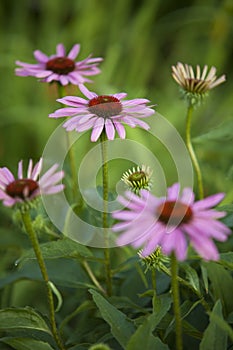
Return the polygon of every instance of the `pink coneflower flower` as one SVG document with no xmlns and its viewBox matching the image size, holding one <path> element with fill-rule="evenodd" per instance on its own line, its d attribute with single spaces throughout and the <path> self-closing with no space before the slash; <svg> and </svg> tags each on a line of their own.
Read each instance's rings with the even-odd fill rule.
<svg viewBox="0 0 233 350">
<path fill-rule="evenodd" d="M 21 160 L 18 164 L 18 178 L 15 178 L 9 169 L 5 167 L 0 169 L 0 200 L 2 200 L 4 205 L 10 207 L 18 203 L 22 203 L 28 201 L 30 201 L 36 197 L 40 196 L 42 194 L 52 194 L 57 193 L 63 190 L 64 186 L 63 184 L 57 184 L 63 179 L 64 175 L 63 171 L 56 171 L 58 167 L 58 164 L 54 164 L 48 171 L 44 173 L 38 181 L 38 178 L 42 169 L 42 165 L 43 161 L 41 157 L 38 163 L 37 162 L 33 168 L 33 162 L 30 158 L 26 176 L 23 175 L 23 161 Z"/>
<path fill-rule="evenodd" d="M 88 57 L 84 60 L 75 62 L 75 60 L 78 55 L 80 50 L 80 44 L 75 44 L 67 55 L 64 45 L 60 43 L 56 48 L 56 54 L 54 55 L 48 56 L 39 50 L 34 51 L 34 56 L 38 63 L 34 64 L 25 63 L 20 61 L 16 61 L 16 64 L 22 68 L 16 68 L 15 73 L 19 76 L 33 76 L 37 78 L 41 79 L 41 81 L 49 83 L 53 81 L 56 81 L 63 85 L 66 85 L 70 83 L 76 85 L 86 82 L 92 82 L 87 78 L 83 76 L 90 76 L 95 75 L 100 73 L 99 67 L 97 69 L 97 65 L 103 58 L 92 58 Z"/>
<path fill-rule="evenodd" d="M 118 201 L 127 208 L 123 210 L 119 211 L 113 213 L 113 217 L 123 221 L 113 225 L 113 231 L 124 231 L 117 240 L 117 245 L 123 245 L 130 244 L 136 248 L 144 246 L 141 255 L 145 257 L 154 252 L 158 246 L 161 246 L 163 254 L 169 255 L 174 252 L 178 260 L 185 260 L 187 255 L 187 247 L 189 242 L 199 255 L 206 260 L 218 260 L 219 254 L 213 240 L 225 241 L 230 233 L 230 229 L 218 220 L 227 214 L 222 211 L 218 211 L 211 208 L 222 200 L 224 196 L 222 193 L 216 194 L 194 203 L 194 194 L 191 188 L 185 188 L 179 197 L 180 185 L 177 183 L 168 189 L 167 198 L 157 198 L 148 191 L 144 190 L 140 191 L 140 197 L 131 192 L 126 192 L 126 198 L 119 196 Z"/>
<path fill-rule="evenodd" d="M 115 136 L 115 130 L 116 130 L 120 138 L 125 139 L 125 129 L 122 123 L 126 124 L 133 128 L 137 126 L 147 130 L 149 129 L 149 125 L 138 118 L 144 118 L 154 114 L 154 110 L 146 106 L 148 100 L 139 98 L 131 100 L 121 100 L 128 95 L 125 93 L 119 93 L 111 95 L 98 95 L 95 93 L 88 90 L 82 83 L 79 87 L 82 92 L 89 100 L 74 96 L 67 96 L 57 100 L 57 101 L 71 107 L 59 109 L 48 116 L 51 117 L 56 118 L 68 116 L 72 117 L 63 124 L 67 131 L 75 130 L 80 132 L 92 129 L 91 140 L 93 142 L 97 141 L 103 131 L 105 131 L 108 139 L 113 140 Z"/>
</svg>

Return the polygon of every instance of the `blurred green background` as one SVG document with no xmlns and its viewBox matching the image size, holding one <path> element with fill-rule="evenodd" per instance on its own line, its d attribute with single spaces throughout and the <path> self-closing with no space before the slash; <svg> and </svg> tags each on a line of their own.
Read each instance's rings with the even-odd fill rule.
<svg viewBox="0 0 233 350">
<path fill-rule="evenodd" d="M 1 0 L 0 9 L 0 40 L 1 44 L 0 69 L 1 86 L 0 101 L 0 166 L 7 166 L 14 170 L 19 159 L 39 158 L 50 135 L 62 120 L 48 119 L 47 115 L 59 107 L 55 89 L 45 83 L 40 83 L 33 77 L 17 77 L 14 73 L 16 59 L 34 64 L 33 51 L 39 49 L 49 55 L 55 53 L 56 44 L 62 42 L 68 50 L 76 43 L 81 43 L 81 52 L 77 59 L 82 59 L 92 53 L 94 57 L 102 56 L 104 60 L 101 64 L 102 74 L 93 78 L 95 84 L 87 84 L 88 88 L 102 94 L 107 94 L 123 91 L 127 92 L 129 98 L 144 97 L 150 99 L 156 105 L 156 110 L 170 121 L 183 137 L 185 126 L 185 104 L 180 98 L 179 90 L 171 76 L 171 66 L 179 61 L 184 63 L 217 66 L 217 75 L 227 74 L 227 82 L 211 91 L 210 95 L 203 105 L 194 112 L 192 133 L 194 138 L 220 125 L 220 131 L 211 136 L 200 139 L 195 145 L 204 174 L 206 192 L 224 191 L 228 193 L 227 202 L 232 200 L 233 157 L 232 144 L 232 87 L 233 29 L 233 1 L 201 0 L 186 1 L 182 0 L 114 0 L 54 0 Z M 159 142 L 150 139 L 143 130 L 127 130 L 127 136 L 141 141 L 155 153 L 165 172 L 169 184 L 177 178 L 176 170 L 167 151 Z M 91 146 L 87 133 L 78 146 L 77 163 Z M 119 179 L 123 171 L 127 170 L 128 165 L 123 162 L 121 167 L 118 163 L 112 166 L 112 187 L 115 180 Z"/>
</svg>

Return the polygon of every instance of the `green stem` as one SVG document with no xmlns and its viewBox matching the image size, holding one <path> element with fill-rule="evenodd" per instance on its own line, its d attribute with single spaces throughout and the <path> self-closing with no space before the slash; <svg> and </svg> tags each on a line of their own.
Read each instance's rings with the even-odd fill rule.
<svg viewBox="0 0 233 350">
<path fill-rule="evenodd" d="M 39 242 L 37 238 L 37 236 L 33 228 L 29 211 L 27 209 L 26 211 L 22 210 L 21 211 L 22 220 L 23 222 L 26 230 L 30 239 L 39 267 L 44 281 L 46 285 L 47 299 L 49 307 L 49 313 L 52 333 L 59 349 L 61 350 L 65 350 L 61 339 L 57 329 L 55 318 L 55 310 L 54 305 L 53 294 L 51 288 L 46 266 L 41 252 Z"/>
<path fill-rule="evenodd" d="M 156 271 L 153 267 L 151 270 L 151 275 L 152 287 L 156 295 Z"/>
<path fill-rule="evenodd" d="M 189 283 L 185 280 L 179 276 L 177 274 L 177 279 L 179 283 L 188 288 L 195 294 L 196 294 L 199 299 L 200 299 L 201 303 L 207 312 L 211 311 L 210 310 L 210 308 L 208 304 L 205 300 L 203 296 Z M 166 274 L 171 277 L 171 272 L 165 265 L 161 265 L 160 267 L 162 272 L 163 271 Z"/>
<path fill-rule="evenodd" d="M 191 138 L 191 122 L 193 111 L 193 105 L 190 104 L 188 107 L 186 119 L 186 143 L 192 162 L 196 172 L 197 178 L 198 189 L 199 195 L 199 199 L 203 199 L 204 198 L 203 183 L 202 179 L 202 175 L 198 161 L 192 145 Z"/>
<path fill-rule="evenodd" d="M 102 293 L 106 294 L 105 290 L 102 287 L 96 278 L 91 269 L 88 263 L 84 260 L 83 259 L 82 264 L 90 278 L 94 284 Z"/>
<path fill-rule="evenodd" d="M 81 196 L 79 192 L 78 185 L 77 173 L 76 168 L 75 156 L 74 152 L 74 148 L 72 147 L 71 136 L 70 132 L 67 132 L 66 135 L 67 139 L 67 143 L 69 159 L 70 169 L 72 181 L 72 185 L 73 199 L 75 204 L 76 202 L 80 208 L 82 205 L 82 200 Z M 57 84 L 58 90 L 58 94 L 59 98 L 61 98 L 65 96 L 65 91 L 64 86 L 63 86 L 59 83 Z"/>
<path fill-rule="evenodd" d="M 182 325 L 180 308 L 179 295 L 179 290 L 177 274 L 178 266 L 176 257 L 174 253 L 172 253 L 171 258 L 171 281 L 173 300 L 173 305 L 175 321 L 176 337 L 176 350 L 181 350 L 183 349 L 182 342 Z"/>
<path fill-rule="evenodd" d="M 102 171 L 103 193 L 103 208 L 102 219 L 104 234 L 104 242 L 105 246 L 104 249 L 105 265 L 106 287 L 107 293 L 110 297 L 112 294 L 112 284 L 111 271 L 110 256 L 109 241 L 108 218 L 108 175 L 107 152 L 107 138 L 105 132 L 103 131 L 100 137 L 101 146 L 102 160 L 103 164 L 102 167 Z"/>
</svg>

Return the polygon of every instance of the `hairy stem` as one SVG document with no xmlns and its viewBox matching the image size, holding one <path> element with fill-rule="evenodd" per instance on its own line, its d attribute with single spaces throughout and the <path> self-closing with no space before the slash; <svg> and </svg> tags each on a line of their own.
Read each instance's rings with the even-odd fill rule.
<svg viewBox="0 0 233 350">
<path fill-rule="evenodd" d="M 191 284 L 179 276 L 177 274 L 177 279 L 179 283 L 188 288 L 199 298 L 202 305 L 208 313 L 210 310 L 210 308 L 208 304 L 205 300 L 203 295 L 196 290 Z M 171 277 L 171 272 L 165 265 L 161 265 L 160 267 L 162 272 L 163 271 L 166 274 Z"/>
<path fill-rule="evenodd" d="M 190 104 L 188 107 L 186 119 L 186 145 L 188 149 L 192 162 L 196 172 L 197 177 L 198 191 L 199 195 L 199 199 L 203 199 L 204 195 L 203 184 L 202 175 L 198 161 L 192 145 L 191 138 L 191 122 L 193 111 L 193 106 Z"/>
<path fill-rule="evenodd" d="M 72 147 L 71 136 L 70 132 L 67 132 L 66 134 L 67 140 L 67 144 L 69 160 L 70 169 L 72 181 L 72 187 L 73 199 L 74 203 L 77 203 L 80 208 L 82 204 L 82 200 L 81 196 L 79 192 L 77 175 L 75 157 L 74 148 Z M 64 86 L 63 86 L 59 83 L 57 84 L 58 90 L 58 94 L 59 98 L 61 98 L 65 96 L 65 91 Z"/>
<path fill-rule="evenodd" d="M 112 295 L 112 284 L 111 271 L 110 256 L 109 241 L 108 218 L 108 175 L 107 152 L 107 138 L 105 132 L 103 131 L 100 137 L 101 146 L 102 160 L 102 171 L 103 193 L 103 206 L 102 221 L 104 233 L 104 242 L 105 246 L 104 249 L 105 265 L 106 287 L 107 293 L 109 296 Z"/>
<path fill-rule="evenodd" d="M 175 320 L 176 340 L 176 350 L 181 350 L 183 349 L 182 340 L 182 324 L 180 308 L 179 294 L 179 290 L 177 274 L 178 266 L 176 257 L 174 253 L 172 253 L 171 258 L 171 283 L 172 289 L 173 303 L 173 307 Z"/>
<path fill-rule="evenodd" d="M 83 259 L 82 264 L 90 278 L 94 284 L 102 293 L 106 294 L 105 290 L 102 287 L 96 278 L 91 269 L 88 263 L 84 260 Z"/>
<path fill-rule="evenodd" d="M 53 296 L 52 290 L 50 284 L 49 278 L 46 266 L 40 248 L 39 242 L 37 238 L 37 236 L 33 228 L 31 219 L 30 214 L 28 210 L 21 210 L 22 221 L 23 221 L 25 228 L 27 232 L 33 248 L 42 276 L 46 286 L 47 299 L 49 307 L 49 314 L 51 326 L 52 333 L 59 349 L 61 350 L 65 350 L 61 339 L 57 329 L 55 318 L 55 312 Z"/>
</svg>

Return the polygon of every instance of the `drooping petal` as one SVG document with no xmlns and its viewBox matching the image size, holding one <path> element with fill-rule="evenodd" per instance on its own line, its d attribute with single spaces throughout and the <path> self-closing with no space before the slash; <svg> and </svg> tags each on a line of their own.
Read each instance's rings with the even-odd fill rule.
<svg viewBox="0 0 233 350">
<path fill-rule="evenodd" d="M 220 203 L 224 197 L 226 195 L 223 193 L 219 193 L 210 196 L 204 199 L 198 201 L 193 204 L 193 209 L 196 210 L 201 210 L 210 208 Z"/>
<path fill-rule="evenodd" d="M 92 142 L 96 142 L 101 134 L 103 130 L 104 126 L 104 119 L 102 118 L 98 118 L 95 123 L 93 127 L 93 128 L 91 136 L 91 140 Z"/>
<path fill-rule="evenodd" d="M 117 122 L 113 122 L 116 130 L 118 134 L 121 139 L 125 139 L 126 135 L 126 132 L 124 127 L 121 123 L 116 121 Z"/>
<path fill-rule="evenodd" d="M 107 137 L 109 140 L 113 140 L 115 135 L 115 129 L 113 124 L 111 120 L 110 119 L 106 119 L 105 122 L 105 129 Z"/>
</svg>

